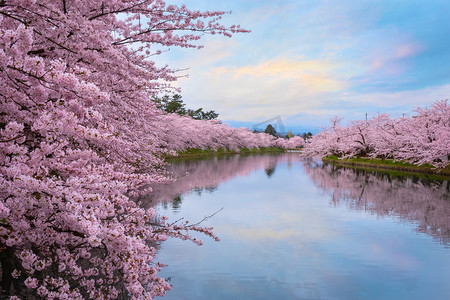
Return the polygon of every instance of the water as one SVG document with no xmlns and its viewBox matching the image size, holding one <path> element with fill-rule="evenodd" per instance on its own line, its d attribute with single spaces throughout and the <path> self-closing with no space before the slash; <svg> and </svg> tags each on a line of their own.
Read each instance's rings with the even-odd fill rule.
<svg viewBox="0 0 450 300">
<path fill-rule="evenodd" d="M 435 182 L 413 178 L 393 178 L 382 174 L 358 172 L 351 169 L 332 167 L 315 162 L 302 160 L 296 152 L 279 155 L 236 156 L 177 162 L 171 166 L 172 173 L 180 179 L 174 184 L 157 186 L 151 197 L 144 199 L 144 204 L 156 207 L 159 213 L 173 220 L 183 217 L 192 221 L 197 221 L 223 208 L 220 212 L 202 224 L 213 228 L 222 241 L 216 242 L 205 237 L 203 247 L 190 242 L 171 239 L 162 244 L 158 254 L 159 261 L 170 264 L 160 274 L 169 279 L 174 288 L 166 294 L 165 299 L 386 299 L 450 299 L 450 195 L 448 182 Z"/>
</svg>

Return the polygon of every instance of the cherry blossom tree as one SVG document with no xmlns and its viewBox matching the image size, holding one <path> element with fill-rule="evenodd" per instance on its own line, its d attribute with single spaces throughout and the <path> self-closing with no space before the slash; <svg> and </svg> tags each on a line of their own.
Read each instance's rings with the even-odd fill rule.
<svg viewBox="0 0 450 300">
<path fill-rule="evenodd" d="M 323 129 L 323 130 L 309 139 L 308 145 L 304 148 L 304 152 L 303 152 L 305 156 L 314 156 L 318 155 L 322 156 L 333 155 L 339 156 L 343 155 L 341 143 L 344 136 L 343 131 L 345 128 L 340 124 L 342 119 L 337 117 L 331 118 L 331 126 Z"/>
<path fill-rule="evenodd" d="M 398 160 L 408 161 L 418 165 L 429 164 L 439 168 L 446 167 L 450 160 L 450 107 L 447 100 L 435 102 L 430 108 L 417 108 L 415 116 L 392 119 L 387 114 L 380 114 L 368 120 L 351 122 L 348 126 L 342 126 L 337 118 L 332 120 L 332 125 L 313 137 L 310 142 L 305 148 L 305 155 L 317 155 L 321 156 L 334 155 L 343 158 L 347 157 L 362 156 L 386 158 L 392 158 Z"/>
<path fill-rule="evenodd" d="M 304 147 L 305 143 L 304 139 L 298 136 L 294 136 L 294 137 L 283 139 L 285 138 L 278 138 L 276 141 L 276 145 L 281 148 L 288 149 L 297 149 L 303 147 Z"/>
<path fill-rule="evenodd" d="M 204 33 L 228 36 L 245 31 L 237 26 L 225 27 L 219 23 L 224 11 L 202 12 L 189 10 L 184 6 L 167 5 L 161 0 L 120 1 L 112 0 L 63 0 L 59 1 L 37 0 L 0 0 L 0 186 L 0 252 L 2 272 L 2 287 L 5 293 L 27 298 L 34 297 L 53 299 L 110 299 L 121 297 L 148 299 L 165 293 L 171 286 L 156 274 L 162 265 L 155 261 L 155 244 L 170 236 L 191 240 L 188 230 L 198 231 L 214 237 L 209 228 L 169 223 L 163 218 L 156 218 L 154 209 L 142 209 L 130 197 L 148 191 L 139 189 L 149 183 L 167 180 L 159 172 L 162 155 L 169 150 L 160 146 L 159 132 L 150 120 L 162 115 L 150 99 L 155 94 L 170 89 L 169 82 L 177 79 L 175 71 L 166 66 L 158 67 L 150 57 L 159 54 L 164 47 L 173 46 L 199 48 L 196 42 Z"/>
<path fill-rule="evenodd" d="M 417 116 L 405 119 L 401 124 L 401 131 L 398 137 L 401 145 L 394 155 L 394 158 L 399 159 L 407 160 L 420 165 L 426 163 L 431 164 L 437 167 L 446 167 L 450 162 L 450 107 L 447 100 L 435 102 L 430 108 L 417 108 Z"/>
<path fill-rule="evenodd" d="M 303 139 L 299 137 L 294 137 L 288 140 L 281 138 L 277 138 L 269 134 L 263 133 L 254 133 L 247 128 L 232 128 L 226 124 L 222 124 L 220 120 L 196 120 L 187 116 L 181 116 L 169 113 L 170 114 L 162 114 L 149 121 L 150 125 L 154 127 L 153 132 L 157 132 L 157 139 L 153 145 L 169 154 L 176 155 L 177 152 L 184 151 L 188 149 L 197 149 L 210 150 L 225 149 L 238 151 L 242 148 L 246 148 L 251 149 L 255 148 L 274 147 L 284 148 L 284 149 L 301 147 L 304 143 Z"/>
</svg>

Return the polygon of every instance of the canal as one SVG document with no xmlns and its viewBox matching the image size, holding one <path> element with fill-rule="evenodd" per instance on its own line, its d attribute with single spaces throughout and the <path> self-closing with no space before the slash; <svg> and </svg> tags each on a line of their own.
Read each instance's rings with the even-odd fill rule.
<svg viewBox="0 0 450 300">
<path fill-rule="evenodd" d="M 173 286 L 164 299 L 363 299 L 394 299 L 399 300 L 450 299 L 450 183 L 411 177 L 397 177 L 387 174 L 359 171 L 327 165 L 315 160 L 305 160 L 297 153 L 280 154 L 239 155 L 175 161 L 168 168 L 172 175 L 179 179 L 174 183 L 153 186 L 154 192 L 142 200 L 144 206 L 155 207 L 159 215 L 168 216 L 170 221 L 182 218 L 195 222 L 215 213 L 212 217 L 203 222 L 203 226 L 212 227 L 221 240 L 217 242 L 207 237 L 201 237 L 205 245 L 197 246 L 193 242 L 171 239 L 161 244 L 157 257 L 160 262 L 169 264 L 161 273 Z"/>
</svg>

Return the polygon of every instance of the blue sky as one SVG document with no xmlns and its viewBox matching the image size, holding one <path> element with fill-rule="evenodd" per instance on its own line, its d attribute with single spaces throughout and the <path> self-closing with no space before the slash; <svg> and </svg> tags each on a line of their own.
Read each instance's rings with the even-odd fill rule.
<svg viewBox="0 0 450 300">
<path fill-rule="evenodd" d="M 448 98 L 450 93 L 450 1 L 380 0 L 376 1 L 354 0 L 340 0 L 268 1 L 264 0 L 224 1 L 214 0 L 204 1 L 195 0 L 191 1 L 171 1 L 171 3 L 185 3 L 190 9 L 231 10 L 233 14 L 224 16 L 224 24 L 239 24 L 252 33 L 235 35 L 232 39 L 216 36 L 206 36 L 203 40 L 204 49 L 198 50 L 173 48 L 158 58 L 160 63 L 166 63 L 175 68 L 188 68 L 189 78 L 181 79 L 177 84 L 182 90 L 181 94 L 188 107 L 212 109 L 220 114 L 219 118 L 234 126 L 250 126 L 268 119 L 280 116 L 286 128 L 295 132 L 316 131 L 327 124 L 330 118 L 337 115 L 348 121 L 374 115 L 379 112 L 399 116 L 403 113 L 412 114 L 415 106 L 430 106 L 434 101 Z"/>
</svg>

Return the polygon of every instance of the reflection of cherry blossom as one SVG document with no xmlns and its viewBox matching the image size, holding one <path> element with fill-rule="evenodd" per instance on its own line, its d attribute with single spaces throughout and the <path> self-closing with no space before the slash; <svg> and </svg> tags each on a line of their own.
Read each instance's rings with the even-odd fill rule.
<svg viewBox="0 0 450 300">
<path fill-rule="evenodd" d="M 381 216 L 392 216 L 418 224 L 417 231 L 423 232 L 444 243 L 450 243 L 450 186 L 448 182 L 438 182 L 410 177 L 393 177 L 381 174 L 362 171 L 325 164 L 318 164 L 311 160 L 307 160 L 304 165 L 306 171 L 316 186 L 330 194 L 332 204 L 336 206 L 343 205 L 353 209 L 366 211 Z"/>
<path fill-rule="evenodd" d="M 270 170 L 275 168 L 278 163 L 286 162 L 290 163 L 302 160 L 301 155 L 287 154 L 267 154 L 257 155 L 243 155 L 221 156 L 198 160 L 180 160 L 168 166 L 168 170 L 177 181 L 170 183 L 151 184 L 152 192 L 147 195 L 140 198 L 144 207 L 152 207 L 158 202 L 175 200 L 175 205 L 179 205 L 179 196 L 184 193 L 194 190 L 198 191 L 212 189 L 220 184 L 237 176 L 246 176 L 255 170 L 260 169 Z"/>
</svg>

